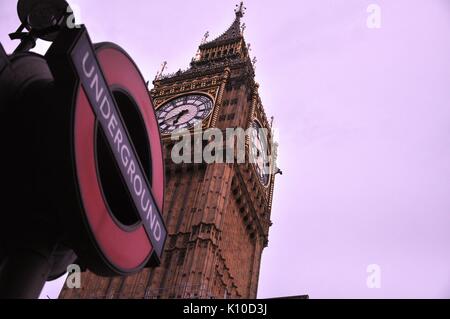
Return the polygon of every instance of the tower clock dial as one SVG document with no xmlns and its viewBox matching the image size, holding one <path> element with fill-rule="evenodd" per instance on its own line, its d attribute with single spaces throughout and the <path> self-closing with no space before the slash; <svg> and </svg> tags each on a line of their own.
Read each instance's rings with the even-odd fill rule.
<svg viewBox="0 0 450 319">
<path fill-rule="evenodd" d="M 253 162 L 255 166 L 256 170 L 262 184 L 267 185 L 269 181 L 269 167 L 268 144 L 268 140 L 266 135 L 260 124 L 256 120 L 252 124 L 253 128 L 251 138 L 251 150 L 253 158 Z"/>
<path fill-rule="evenodd" d="M 205 119 L 211 114 L 213 107 L 213 101 L 207 96 L 199 94 L 192 94 L 178 97 L 164 104 L 157 110 L 156 114 L 160 128 L 161 134 L 169 134 L 178 129 L 187 129 L 191 128 Z"/>
</svg>

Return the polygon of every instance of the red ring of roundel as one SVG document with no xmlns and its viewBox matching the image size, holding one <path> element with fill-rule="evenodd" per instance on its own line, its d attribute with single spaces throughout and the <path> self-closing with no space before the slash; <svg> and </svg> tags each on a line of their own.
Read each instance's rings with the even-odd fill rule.
<svg viewBox="0 0 450 319">
<path fill-rule="evenodd" d="M 86 219 L 97 244 L 106 259 L 117 268 L 125 272 L 132 271 L 143 265 L 152 252 L 152 246 L 142 225 L 131 231 L 126 231 L 117 225 L 110 214 L 101 190 L 95 162 L 95 117 L 84 90 L 79 88 L 75 113 L 75 159 L 79 188 L 84 208 Z M 117 85 L 127 90 L 138 106 L 144 120 L 150 144 L 152 163 L 152 190 L 157 206 L 162 212 L 164 179 L 163 163 L 159 129 L 148 92 L 141 75 L 133 62 L 124 52 L 114 47 L 100 47 L 97 51 L 97 56 L 107 82 L 109 86 Z"/>
</svg>

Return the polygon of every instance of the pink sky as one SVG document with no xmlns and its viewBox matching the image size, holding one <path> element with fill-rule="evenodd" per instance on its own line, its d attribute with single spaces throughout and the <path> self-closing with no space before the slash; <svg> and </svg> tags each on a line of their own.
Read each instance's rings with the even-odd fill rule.
<svg viewBox="0 0 450 319">
<path fill-rule="evenodd" d="M 269 116 L 275 116 L 275 125 L 279 130 L 279 165 L 285 174 L 276 180 L 269 248 L 264 251 L 260 281 L 259 297 L 309 294 L 311 298 L 450 298 L 450 3 L 446 0 L 298 0 L 284 1 L 248 0 L 245 4 L 248 9 L 244 21 L 247 27 L 245 36 L 258 60 L 256 74 L 265 108 Z M 187 67 L 205 31 L 209 30 L 212 37 L 219 35 L 232 23 L 235 1 L 180 0 L 152 1 L 96 1 L 78 0 L 68 2 L 80 5 L 82 22 L 86 24 L 94 41 L 112 41 L 124 47 L 135 60 L 146 78 L 152 80 L 162 61 L 167 60 L 170 73 Z M 18 26 L 15 10 L 16 0 L 1 0 L 0 5 L 0 40 L 9 52 L 15 46 L 6 36 Z M 366 284 L 366 266 L 377 263 L 381 268 L 381 289 L 369 289 Z M 381 29 L 370 29 L 366 27 L 367 8 L 372 2 L 381 6 Z M 47 285 L 44 295 L 57 296 L 59 283 Z"/>
</svg>

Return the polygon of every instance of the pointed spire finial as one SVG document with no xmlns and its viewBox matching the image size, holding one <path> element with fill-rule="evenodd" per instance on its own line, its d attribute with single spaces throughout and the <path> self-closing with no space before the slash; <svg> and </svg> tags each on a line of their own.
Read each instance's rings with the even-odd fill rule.
<svg viewBox="0 0 450 319">
<path fill-rule="evenodd" d="M 245 13 L 246 7 L 244 7 L 244 5 L 242 1 L 241 1 L 239 5 L 236 5 L 235 14 L 236 12 L 236 17 L 241 18 L 243 17 Z"/>
<path fill-rule="evenodd" d="M 244 32 L 246 28 L 246 24 L 244 22 L 241 27 L 241 34 L 244 35 Z"/>
<path fill-rule="evenodd" d="M 208 38 L 210 34 L 209 35 L 209 31 L 205 31 L 207 32 L 205 33 L 203 38 L 201 42 L 201 44 L 202 44 L 206 43 Z"/>
<path fill-rule="evenodd" d="M 157 73 L 155 77 L 155 81 L 161 79 L 162 76 L 164 71 L 166 70 L 167 66 L 167 61 L 164 61 L 161 66 L 161 68 Z"/>
<path fill-rule="evenodd" d="M 207 40 L 209 36 L 209 31 L 206 31 L 206 32 L 203 37 L 201 41 L 200 45 L 201 46 L 206 43 L 207 43 Z M 199 48 L 195 56 L 192 60 L 193 61 L 199 61 L 201 58 L 201 53 L 200 46 Z"/>
</svg>

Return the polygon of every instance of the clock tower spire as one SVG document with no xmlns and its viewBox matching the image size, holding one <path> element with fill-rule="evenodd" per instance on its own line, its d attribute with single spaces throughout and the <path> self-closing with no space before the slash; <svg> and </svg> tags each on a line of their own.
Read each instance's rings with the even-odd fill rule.
<svg viewBox="0 0 450 319">
<path fill-rule="evenodd" d="M 246 47 L 243 35 L 246 26 L 241 24 L 241 18 L 244 16 L 246 8 L 244 6 L 242 1 L 240 5 L 236 5 L 235 14 L 235 19 L 229 28 L 221 35 L 209 42 L 203 41 L 199 47 L 199 53 L 196 58 L 190 65 L 194 67 L 226 60 L 243 59 L 248 56 L 248 51 L 244 48 Z"/>
</svg>

